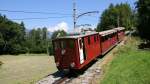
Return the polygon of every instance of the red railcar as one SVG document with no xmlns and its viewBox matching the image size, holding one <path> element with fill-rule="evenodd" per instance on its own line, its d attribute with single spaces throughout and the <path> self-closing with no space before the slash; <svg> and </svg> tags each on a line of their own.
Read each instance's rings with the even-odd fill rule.
<svg viewBox="0 0 150 84">
<path fill-rule="evenodd" d="M 56 65 L 59 70 L 66 69 L 75 69 L 77 70 L 82 68 L 92 61 L 94 59 L 101 54 L 100 46 L 99 42 L 100 43 L 99 33 L 94 33 L 90 34 L 82 35 L 73 36 L 69 36 L 58 38 L 54 40 L 53 41 L 54 49 L 55 59 Z"/>
<path fill-rule="evenodd" d="M 52 42 L 53 42 L 54 51 L 54 55 L 57 68 L 60 70 L 67 70 L 71 69 L 80 70 L 84 67 L 86 66 L 93 60 L 97 57 L 103 55 L 116 45 L 118 42 L 123 40 L 125 34 L 124 33 L 124 28 L 120 27 L 121 28 L 116 28 L 114 29 L 101 32 L 98 33 L 98 32 L 82 35 L 67 36 L 54 39 Z"/>
<path fill-rule="evenodd" d="M 123 39 L 125 35 L 125 28 L 123 27 L 119 27 L 114 29 L 117 30 L 117 35 L 118 33 L 117 37 L 118 35 L 118 42 L 121 42 Z"/>
<path fill-rule="evenodd" d="M 100 43 L 101 47 L 102 55 L 106 53 L 118 43 L 117 36 L 117 31 L 113 29 L 112 30 L 102 31 L 104 32 L 99 32 L 99 34 L 101 38 L 99 39 L 101 39 Z"/>
</svg>

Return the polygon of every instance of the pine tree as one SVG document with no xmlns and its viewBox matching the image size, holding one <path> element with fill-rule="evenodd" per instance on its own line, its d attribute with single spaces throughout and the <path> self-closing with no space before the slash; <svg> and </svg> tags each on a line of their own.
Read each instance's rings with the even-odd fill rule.
<svg viewBox="0 0 150 84">
<path fill-rule="evenodd" d="M 150 40 L 150 0 L 138 0 L 137 4 L 138 14 L 138 24 L 137 29 L 138 27 L 139 34 L 141 38 L 146 40 Z"/>
</svg>

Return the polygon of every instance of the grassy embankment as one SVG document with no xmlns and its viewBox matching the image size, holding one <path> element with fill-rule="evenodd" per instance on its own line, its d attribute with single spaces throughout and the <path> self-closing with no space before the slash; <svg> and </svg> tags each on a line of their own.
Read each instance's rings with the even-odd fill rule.
<svg viewBox="0 0 150 84">
<path fill-rule="evenodd" d="M 4 64 L 0 66 L 0 84 L 32 84 L 34 83 L 45 76 L 54 72 L 56 72 L 57 69 L 56 68 L 54 63 L 54 59 L 53 56 L 43 55 L 45 54 L 30 55 L 31 54 L 27 55 L 13 56 L 8 55 L 0 56 L 0 62 L 1 60 Z"/>
<path fill-rule="evenodd" d="M 105 65 L 105 70 L 103 79 L 101 80 L 101 84 L 150 84 L 150 50 L 139 50 L 137 47 L 140 41 L 138 38 L 129 38 L 126 45 L 123 46 L 119 48 L 117 52 L 113 55 L 115 55 L 113 60 L 106 66 Z"/>
</svg>

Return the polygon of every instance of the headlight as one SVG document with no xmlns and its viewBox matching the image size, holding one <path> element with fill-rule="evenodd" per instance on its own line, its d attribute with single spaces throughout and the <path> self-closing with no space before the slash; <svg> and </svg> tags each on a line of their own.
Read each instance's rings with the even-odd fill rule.
<svg viewBox="0 0 150 84">
<path fill-rule="evenodd" d="M 75 63 L 73 61 L 70 65 L 71 67 L 75 67 Z"/>
<path fill-rule="evenodd" d="M 62 55 L 64 55 L 66 51 L 64 48 L 61 52 Z"/>
</svg>

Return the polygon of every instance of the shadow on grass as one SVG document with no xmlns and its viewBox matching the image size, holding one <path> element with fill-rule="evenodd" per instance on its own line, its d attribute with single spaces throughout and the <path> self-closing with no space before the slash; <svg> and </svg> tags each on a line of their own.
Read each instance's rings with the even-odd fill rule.
<svg viewBox="0 0 150 84">
<path fill-rule="evenodd" d="M 0 70 L 1 68 L 4 63 L 1 61 L 0 62 Z"/>
<path fill-rule="evenodd" d="M 2 66 L 3 62 L 1 60 L 0 62 L 0 66 Z"/>
</svg>

